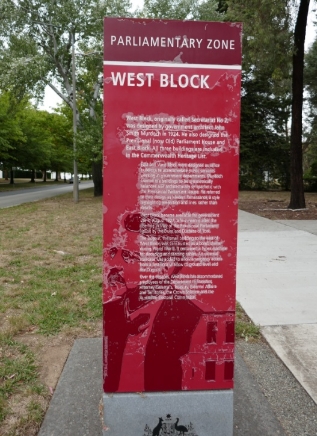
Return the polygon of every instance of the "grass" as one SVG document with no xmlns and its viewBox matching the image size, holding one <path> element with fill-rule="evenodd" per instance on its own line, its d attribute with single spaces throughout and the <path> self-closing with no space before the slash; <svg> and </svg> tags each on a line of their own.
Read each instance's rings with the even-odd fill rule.
<svg viewBox="0 0 317 436">
<path fill-rule="evenodd" d="M 55 341 L 63 339 L 71 341 L 76 337 L 96 336 L 100 334 L 102 311 L 101 299 L 102 273 L 102 213 L 101 198 L 93 198 L 92 189 L 80 191 L 80 200 L 78 204 L 73 204 L 72 193 L 38 202 L 0 210 L 0 365 L 0 434 L 7 436 L 20 434 L 32 436 L 37 434 L 51 394 L 41 375 L 41 353 Z M 238 304 L 237 309 L 236 336 L 246 339 L 260 337 L 259 327 L 253 325 Z"/>
<path fill-rule="evenodd" d="M 251 339 L 254 340 L 259 339 L 261 335 L 260 332 L 260 327 L 254 324 L 250 318 L 246 314 L 240 304 L 237 301 L 236 308 L 236 322 L 235 329 L 236 337 L 247 341 Z"/>
<path fill-rule="evenodd" d="M 51 394 L 47 387 L 41 382 L 40 371 L 40 344 L 49 345 L 54 338 L 89 336 L 100 330 L 102 311 L 101 300 L 102 232 L 101 198 L 94 198 L 91 190 L 80 191 L 80 201 L 76 206 L 72 200 L 72 193 L 43 201 L 0 210 L 0 305 L 0 421 L 1 435 L 14 435 L 18 434 L 33 435 L 37 433 Z M 32 345 L 22 343 L 26 337 Z"/>
<path fill-rule="evenodd" d="M 43 395 L 45 390 L 44 386 L 38 380 L 34 354 L 30 351 L 28 347 L 14 340 L 8 335 L 1 334 L 0 339 L 0 378 L 1 382 L 0 387 L 0 422 L 4 420 L 10 412 L 9 401 L 14 395 L 22 395 L 25 397 L 32 396 L 32 394 Z M 37 422 L 41 421 L 44 410 L 41 411 L 37 418 Z M 34 403 L 32 399 L 29 404 Z"/>
</svg>

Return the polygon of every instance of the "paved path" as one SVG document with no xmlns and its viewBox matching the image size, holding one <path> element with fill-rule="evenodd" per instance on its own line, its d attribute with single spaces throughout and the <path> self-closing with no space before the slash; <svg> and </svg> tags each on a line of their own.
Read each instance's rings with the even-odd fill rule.
<svg viewBox="0 0 317 436">
<path fill-rule="evenodd" d="M 17 206 L 21 204 L 40 200 L 68 193 L 73 191 L 73 185 L 71 184 L 62 183 L 59 185 L 54 184 L 54 185 L 37 188 L 32 188 L 20 189 L 12 191 L 4 192 L 0 192 L 0 209 L 10 207 Z M 93 182 L 89 181 L 86 181 L 79 184 L 79 190 L 86 189 L 93 187 Z"/>
<path fill-rule="evenodd" d="M 286 225 L 287 226 L 288 226 L 311 233 L 317 236 L 317 220 L 280 220 L 276 222 Z"/>
<path fill-rule="evenodd" d="M 316 367 L 317 355 L 317 221 L 272 221 L 255 215 L 240 211 L 239 216 L 238 258 L 237 281 L 237 299 L 250 317 L 255 323 L 261 326 L 261 331 L 270 345 L 317 404 L 317 371 Z"/>
</svg>

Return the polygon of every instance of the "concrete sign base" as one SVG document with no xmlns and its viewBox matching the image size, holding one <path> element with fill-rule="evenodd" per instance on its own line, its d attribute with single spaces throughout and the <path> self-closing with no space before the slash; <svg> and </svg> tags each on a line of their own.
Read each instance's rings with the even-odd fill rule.
<svg viewBox="0 0 317 436">
<path fill-rule="evenodd" d="M 217 391 L 192 391 L 186 392 L 107 394 L 103 394 L 103 436 L 161 436 L 165 435 L 208 436 L 233 436 L 233 390 L 219 390 Z"/>
</svg>

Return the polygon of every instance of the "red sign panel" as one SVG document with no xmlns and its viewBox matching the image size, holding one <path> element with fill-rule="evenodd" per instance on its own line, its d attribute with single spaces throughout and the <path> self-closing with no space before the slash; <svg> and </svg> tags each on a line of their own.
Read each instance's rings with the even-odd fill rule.
<svg viewBox="0 0 317 436">
<path fill-rule="evenodd" d="M 241 25 L 229 23 L 163 21 L 105 18 L 104 99 L 104 287 L 103 299 L 104 321 L 104 392 L 123 392 L 228 389 L 233 388 L 233 364 L 237 223 L 241 58 Z"/>
</svg>

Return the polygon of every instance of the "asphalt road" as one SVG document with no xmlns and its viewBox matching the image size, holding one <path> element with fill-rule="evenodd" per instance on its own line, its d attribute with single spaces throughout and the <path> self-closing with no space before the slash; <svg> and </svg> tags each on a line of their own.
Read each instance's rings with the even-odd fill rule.
<svg viewBox="0 0 317 436">
<path fill-rule="evenodd" d="M 0 192 L 0 209 L 19 205 L 25 203 L 36 201 L 64 194 L 73 191 L 73 184 L 66 184 L 55 185 L 38 188 L 34 188 L 24 189 L 6 192 Z M 79 184 L 79 190 L 85 189 L 93 187 L 93 181 L 86 181 Z"/>
</svg>

